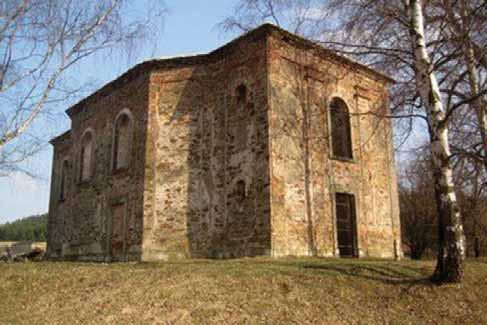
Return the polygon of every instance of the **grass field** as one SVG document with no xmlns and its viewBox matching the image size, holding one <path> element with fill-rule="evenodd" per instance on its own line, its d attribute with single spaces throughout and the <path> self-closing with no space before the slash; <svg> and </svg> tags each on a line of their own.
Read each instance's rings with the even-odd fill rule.
<svg viewBox="0 0 487 325">
<path fill-rule="evenodd" d="M 47 262 L 12 264 L 0 264 L 0 324 L 41 324 L 104 323 L 121 324 L 144 323 L 178 324 L 195 323 L 300 323 L 354 323 L 371 324 L 375 323 L 416 324 L 420 323 L 447 324 L 451 323 L 472 324 L 487 323 L 487 260 L 468 261 L 466 279 L 462 286 L 452 285 L 437 287 L 427 281 L 433 267 L 433 262 L 318 259 L 291 259 L 273 260 L 257 258 L 221 261 L 200 260 L 160 263 L 120 264 L 58 263 Z"/>
</svg>

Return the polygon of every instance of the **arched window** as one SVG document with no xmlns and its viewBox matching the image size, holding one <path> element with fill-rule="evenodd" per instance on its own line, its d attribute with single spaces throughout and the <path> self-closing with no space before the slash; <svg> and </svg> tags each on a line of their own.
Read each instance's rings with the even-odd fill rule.
<svg viewBox="0 0 487 325">
<path fill-rule="evenodd" d="M 64 160 L 62 165 L 61 167 L 60 182 L 60 186 L 59 199 L 61 200 L 65 200 L 67 196 L 68 179 L 69 171 L 69 165 L 68 160 Z"/>
<path fill-rule="evenodd" d="M 80 181 L 85 181 L 90 179 L 91 175 L 92 162 L 93 150 L 93 136 L 90 130 L 83 135 L 81 143 L 80 164 L 80 178 L 79 176 Z"/>
<path fill-rule="evenodd" d="M 352 149 L 351 132 L 349 110 L 345 102 L 339 98 L 333 98 L 330 104 L 330 123 L 332 151 L 333 157 L 340 158 L 352 159 Z"/>
<path fill-rule="evenodd" d="M 118 116 L 115 122 L 114 136 L 113 149 L 113 165 L 112 163 L 113 170 L 117 170 L 127 168 L 129 165 L 130 160 L 131 142 L 131 119 L 128 113 L 124 112 Z"/>
<path fill-rule="evenodd" d="M 247 100 L 247 89 L 245 85 L 241 84 L 236 89 L 236 96 L 237 104 L 245 104 Z"/>
</svg>

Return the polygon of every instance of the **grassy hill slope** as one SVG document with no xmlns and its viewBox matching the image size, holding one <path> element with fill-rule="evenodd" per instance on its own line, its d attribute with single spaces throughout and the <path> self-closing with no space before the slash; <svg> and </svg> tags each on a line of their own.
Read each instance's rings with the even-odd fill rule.
<svg viewBox="0 0 487 325">
<path fill-rule="evenodd" d="M 13 323 L 38 324 L 47 323 L 68 324 L 77 320 L 82 323 L 181 323 L 306 323 L 395 323 L 399 324 L 418 323 L 487 323 L 487 260 L 468 261 L 466 281 L 462 286 L 450 285 L 438 287 L 430 284 L 427 280 L 433 269 L 433 262 L 317 259 L 294 259 L 272 260 L 259 258 L 224 261 L 201 260 L 161 263 L 121 264 L 44 263 L 0 264 L 0 323 Z"/>
</svg>

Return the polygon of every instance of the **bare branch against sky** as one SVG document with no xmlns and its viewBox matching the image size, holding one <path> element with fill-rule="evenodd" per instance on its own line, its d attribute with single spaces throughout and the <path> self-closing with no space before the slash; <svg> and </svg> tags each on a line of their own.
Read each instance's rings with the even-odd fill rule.
<svg viewBox="0 0 487 325">
<path fill-rule="evenodd" d="M 72 0 L 14 0 L 0 2 L 0 177 L 8 175 L 15 171 L 32 172 L 23 168 L 23 162 L 44 148 L 47 142 L 46 135 L 31 131 L 40 117 L 49 114 L 52 108 L 73 101 L 87 85 L 70 83 L 70 71 L 88 58 L 101 53 L 124 53 L 129 57 L 134 54 L 145 40 L 151 39 L 155 22 L 160 20 L 165 14 L 165 8 L 161 1 L 155 1 L 153 6 L 146 8 L 147 12 L 136 15 L 132 13 L 134 1 L 118 0 L 76 1 Z"/>
</svg>

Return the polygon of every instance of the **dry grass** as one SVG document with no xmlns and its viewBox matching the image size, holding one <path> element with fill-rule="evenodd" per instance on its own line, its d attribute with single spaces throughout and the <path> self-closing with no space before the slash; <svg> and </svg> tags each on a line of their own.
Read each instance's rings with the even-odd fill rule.
<svg viewBox="0 0 487 325">
<path fill-rule="evenodd" d="M 0 323 L 49 324 L 87 323 L 91 324 L 174 323 L 300 323 L 397 323 L 401 324 L 432 323 L 487 323 L 487 260 L 469 261 L 465 283 L 461 286 L 433 286 L 426 279 L 432 271 L 433 262 L 315 259 L 295 259 L 273 260 L 259 258 L 224 261 L 197 260 L 165 263 L 115 264 L 65 263 L 48 263 L 0 264 Z"/>
</svg>

